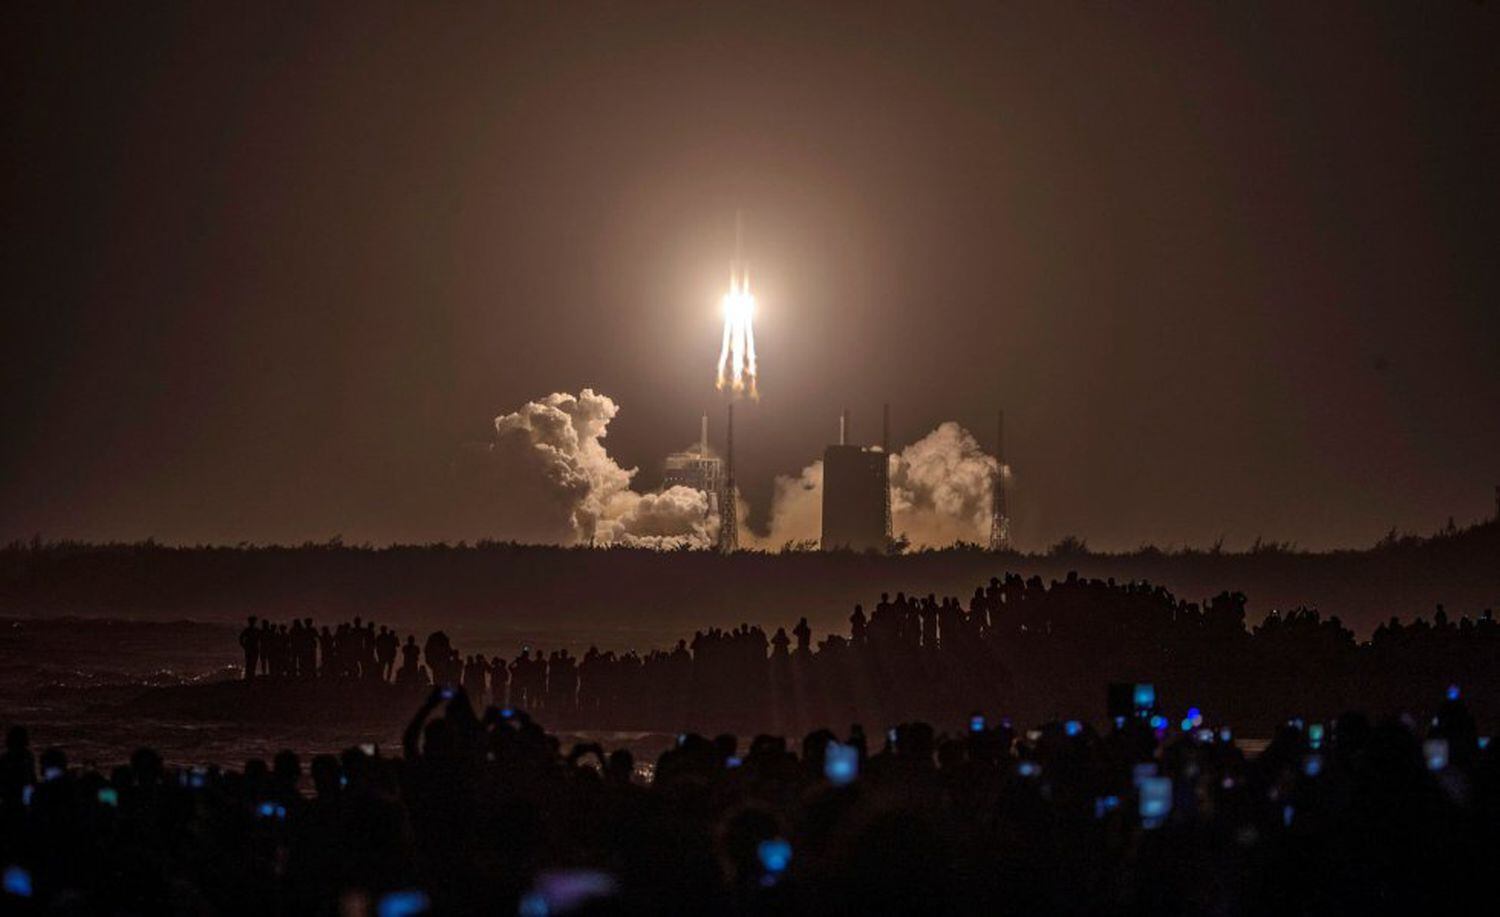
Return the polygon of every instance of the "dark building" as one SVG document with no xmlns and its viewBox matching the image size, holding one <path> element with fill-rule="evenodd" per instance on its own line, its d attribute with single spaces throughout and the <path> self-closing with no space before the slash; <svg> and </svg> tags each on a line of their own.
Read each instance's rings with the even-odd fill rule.
<svg viewBox="0 0 1500 917">
<path fill-rule="evenodd" d="M 874 550 L 885 551 L 890 540 L 888 490 L 889 478 L 887 452 L 876 448 L 841 444 L 828 446 L 824 451 L 821 546 L 823 550 L 850 549 L 858 551 Z"/>
</svg>

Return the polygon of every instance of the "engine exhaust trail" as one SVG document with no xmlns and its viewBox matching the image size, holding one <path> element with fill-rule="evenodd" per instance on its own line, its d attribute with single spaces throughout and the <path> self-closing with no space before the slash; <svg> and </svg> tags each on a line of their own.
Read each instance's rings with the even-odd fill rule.
<svg viewBox="0 0 1500 917">
<path fill-rule="evenodd" d="M 756 301 L 750 290 L 748 270 L 742 256 L 742 230 L 740 217 L 737 212 L 735 257 L 731 265 L 729 290 L 720 301 L 725 322 L 717 368 L 716 389 L 723 391 L 727 385 L 734 394 L 746 393 L 752 399 L 758 399 L 757 380 L 757 359 L 754 339 L 753 322 Z"/>
</svg>

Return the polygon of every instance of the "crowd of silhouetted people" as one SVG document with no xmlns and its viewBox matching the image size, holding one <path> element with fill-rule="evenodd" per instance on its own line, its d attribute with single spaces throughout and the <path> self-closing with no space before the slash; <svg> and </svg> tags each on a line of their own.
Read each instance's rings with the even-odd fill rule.
<svg viewBox="0 0 1500 917">
<path fill-rule="evenodd" d="M 992 579 L 964 602 L 954 597 L 882 595 L 869 611 L 856 604 L 846 633 L 816 637 L 806 618 L 771 632 L 755 624 L 701 630 L 668 649 L 618 652 L 590 647 L 579 656 L 562 647 L 548 652 L 523 645 L 513 659 L 462 653 L 442 630 L 419 639 L 360 619 L 320 629 L 309 618 L 278 625 L 252 618 L 240 636 L 247 677 L 361 679 L 409 685 L 460 684 L 476 702 L 517 705 L 568 728 L 673 730 L 685 726 L 798 731 L 829 721 L 947 719 L 976 704 L 1036 719 L 1085 706 L 1112 680 L 1153 679 L 1170 695 L 1229 711 L 1238 720 L 1264 728 L 1286 709 L 1312 709 L 1329 715 L 1359 702 L 1380 713 L 1396 709 L 1412 689 L 1435 690 L 1452 680 L 1500 690 L 1500 628 L 1490 611 L 1454 622 L 1440 605 L 1433 621 L 1389 622 L 1362 644 L 1339 620 L 1305 608 L 1273 613 L 1247 629 L 1244 594 L 1224 592 L 1201 604 L 1180 599 L 1161 587 L 1071 576 L 1049 583 L 1013 575 Z"/>
<path fill-rule="evenodd" d="M 814 731 L 794 745 L 777 736 L 680 735 L 649 769 L 625 752 L 582 743 L 567 749 L 527 713 L 512 707 L 475 708 L 463 687 L 435 687 L 406 730 L 398 756 L 361 746 L 304 761 L 291 751 L 232 770 L 169 767 L 146 747 L 110 771 L 79 770 L 55 747 L 35 755 L 25 729 L 10 728 L 0 763 L 0 909 L 7 913 L 282 913 L 342 915 L 760 913 L 849 914 L 1451 914 L 1493 895 L 1486 868 L 1500 851 L 1500 768 L 1454 685 L 1416 720 L 1347 713 L 1326 722 L 1288 720 L 1258 756 L 1248 758 L 1232 731 L 1210 712 L 1159 708 L 1152 697 L 1112 716 L 1047 722 L 1029 730 L 978 710 L 943 729 L 920 722 Z"/>
<path fill-rule="evenodd" d="M 975 591 L 968 602 L 895 593 L 850 614 L 848 632 L 816 639 L 811 626 L 710 628 L 648 654 L 522 648 L 513 660 L 464 653 L 440 630 L 422 640 L 358 619 L 335 626 L 251 620 L 240 636 L 252 703 L 261 683 L 313 695 L 325 685 L 382 703 L 423 701 L 394 756 L 368 745 L 304 761 L 290 751 L 234 769 L 169 767 L 146 747 L 109 772 L 75 768 L 57 747 L 35 754 L 25 728 L 11 727 L 0 763 L 0 912 L 303 913 L 393 917 L 421 913 L 879 913 L 1122 914 L 1451 913 L 1485 888 L 1483 867 L 1500 851 L 1500 768 L 1467 699 L 1493 697 L 1500 632 L 1488 611 L 1477 620 L 1390 622 L 1363 644 L 1336 619 L 1298 608 L 1246 628 L 1244 595 L 1222 593 L 1200 607 L 1147 584 L 1070 578 L 1048 584 L 1009 575 Z M 584 740 L 569 747 L 540 724 L 571 729 L 680 728 L 653 765 Z"/>
</svg>

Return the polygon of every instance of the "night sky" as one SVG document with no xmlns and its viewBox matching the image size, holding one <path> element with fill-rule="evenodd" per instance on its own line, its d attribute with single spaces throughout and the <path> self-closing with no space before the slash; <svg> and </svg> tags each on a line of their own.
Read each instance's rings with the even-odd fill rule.
<svg viewBox="0 0 1500 917">
<path fill-rule="evenodd" d="M 665 453 L 695 440 L 699 412 L 723 413 L 712 383 L 737 208 L 760 307 L 761 402 L 740 409 L 739 478 L 760 518 L 776 473 L 796 473 L 835 436 L 840 408 L 852 410 L 855 438 L 874 440 L 884 399 L 899 443 L 955 419 L 989 442 L 996 407 L 1006 408 L 1018 544 L 1036 550 L 1072 532 L 1099 548 L 1289 540 L 1308 547 L 1369 544 L 1393 527 L 1420 531 L 1489 514 L 1500 458 L 1500 5 L 1471 3 L 849 5 L 701 4 L 328 5 L 12 4 L 0 15 L 5 113 L 0 296 L 0 536 L 193 541 L 424 541 L 450 537 L 451 465 L 463 443 L 487 438 L 493 417 L 550 392 L 595 387 L 622 406 L 606 443 L 650 487 Z"/>
</svg>

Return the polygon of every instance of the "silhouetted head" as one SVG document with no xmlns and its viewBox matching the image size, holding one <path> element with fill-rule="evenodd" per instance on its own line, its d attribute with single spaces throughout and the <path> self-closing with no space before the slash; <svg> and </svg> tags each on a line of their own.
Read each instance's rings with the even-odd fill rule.
<svg viewBox="0 0 1500 917">
<path fill-rule="evenodd" d="M 429 721 L 424 728 L 423 754 L 428 757 L 447 757 L 451 754 L 456 744 L 453 728 L 446 718 L 437 718 Z"/>
<path fill-rule="evenodd" d="M 278 782 L 289 788 L 294 788 L 301 777 L 300 759 L 297 754 L 289 750 L 282 750 L 276 754 L 273 764 L 273 772 Z"/>
<path fill-rule="evenodd" d="M 42 772 L 45 776 L 49 771 L 55 771 L 59 773 L 66 771 L 67 765 L 67 755 L 59 748 L 48 748 L 40 755 L 39 764 Z"/>
<path fill-rule="evenodd" d="M 250 615 L 248 618 L 248 622 L 249 626 L 254 627 L 258 619 L 256 615 Z"/>
<path fill-rule="evenodd" d="M 311 774 L 315 789 L 319 797 L 327 797 L 337 794 L 340 789 L 341 768 L 338 759 L 332 755 L 326 754 L 320 754 L 313 759 L 311 766 Z"/>
<path fill-rule="evenodd" d="M 13 726 L 7 731 L 6 740 L 6 747 L 7 751 L 18 754 L 26 751 L 29 745 L 29 731 L 23 726 Z"/>
<path fill-rule="evenodd" d="M 774 815 L 762 808 L 745 808 L 728 818 L 719 831 L 718 843 L 722 867 L 729 882 L 738 885 L 758 882 L 762 873 L 759 852 L 762 843 L 777 837 L 782 833 Z"/>
<path fill-rule="evenodd" d="M 162 759 L 159 754 L 150 748 L 143 747 L 135 750 L 130 757 L 130 766 L 136 785 L 147 786 L 153 785 L 159 781 L 162 775 L 164 767 Z"/>
<path fill-rule="evenodd" d="M 605 768 L 605 775 L 608 780 L 615 783 L 629 783 L 634 773 L 634 758 L 631 752 L 621 747 L 609 755 Z"/>
</svg>

